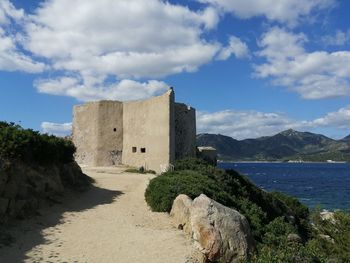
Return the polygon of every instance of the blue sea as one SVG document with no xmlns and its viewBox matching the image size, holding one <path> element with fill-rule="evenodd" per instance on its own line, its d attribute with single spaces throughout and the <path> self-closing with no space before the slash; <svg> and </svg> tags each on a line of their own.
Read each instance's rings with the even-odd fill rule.
<svg viewBox="0 0 350 263">
<path fill-rule="evenodd" d="M 229 169 L 233 169 L 247 176 L 253 182 L 260 187 L 267 191 L 279 191 L 297 197 L 303 203 L 312 208 L 319 205 L 322 209 L 333 210 L 339 209 L 343 210 L 350 211 L 350 163 L 219 163 L 219 168 Z"/>
</svg>

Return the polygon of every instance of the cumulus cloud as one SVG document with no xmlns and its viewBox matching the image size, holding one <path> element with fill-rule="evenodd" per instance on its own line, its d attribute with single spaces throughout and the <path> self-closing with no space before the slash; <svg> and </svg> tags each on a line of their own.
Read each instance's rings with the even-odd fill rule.
<svg viewBox="0 0 350 263">
<path fill-rule="evenodd" d="M 246 44 L 236 36 L 231 36 L 227 46 L 208 38 L 208 31 L 214 29 L 219 21 L 220 10 L 233 13 L 241 18 L 264 16 L 268 19 L 290 24 L 295 23 L 315 10 L 331 6 L 334 0 L 312 0 L 308 1 L 290 0 L 277 1 L 239 0 L 198 0 L 206 4 L 199 10 L 192 10 L 185 6 L 172 4 L 166 1 L 154 0 L 119 0 L 83 1 L 55 0 L 43 1 L 32 14 L 25 14 L 23 10 L 15 8 L 9 0 L 3 0 L 0 4 L 0 70 L 40 73 L 47 70 L 50 75 L 57 76 L 53 79 L 36 81 L 35 85 L 40 92 L 74 97 L 80 100 L 93 100 L 108 97 L 130 99 L 146 97 L 164 89 L 165 84 L 156 80 L 144 81 L 148 79 L 159 79 L 169 75 L 185 72 L 193 72 L 214 59 L 225 60 L 233 55 L 237 58 L 250 57 L 250 52 Z M 272 77 L 275 84 L 285 86 L 298 92 L 305 98 L 315 99 L 348 94 L 349 52 L 319 52 L 307 53 L 302 45 L 306 40 L 305 35 L 296 35 L 286 32 L 277 36 L 276 29 L 265 34 L 261 41 L 262 51 L 257 54 L 266 59 L 266 63 L 256 66 L 256 72 L 259 77 Z M 155 83 L 162 88 L 153 89 Z M 121 91 L 119 96 L 114 94 Z"/>
<path fill-rule="evenodd" d="M 270 113 L 254 111 L 243 111 L 227 110 L 216 112 L 197 112 L 197 128 L 199 133 L 209 133 L 218 134 L 218 133 L 238 139 L 254 138 L 272 135 L 288 129 L 294 129 L 302 131 L 308 130 L 315 131 L 319 129 L 326 128 L 339 129 L 350 133 L 350 106 L 346 106 L 334 112 L 331 112 L 322 117 L 312 120 L 296 120 L 283 113 Z"/>
<path fill-rule="evenodd" d="M 71 134 L 72 128 L 72 123 L 60 123 L 46 122 L 42 122 L 41 126 L 43 134 L 44 133 L 46 133 L 62 137 L 66 136 Z"/>
<path fill-rule="evenodd" d="M 6 33 L 0 26 L 0 70 L 13 71 L 22 71 L 30 73 L 39 73 L 43 71 L 45 67 L 44 63 L 37 62 L 33 60 L 28 56 L 19 51 L 14 37 L 6 35 Z"/>
<path fill-rule="evenodd" d="M 92 82 L 95 85 L 89 85 L 81 79 L 73 77 L 60 77 L 62 78 L 52 79 L 40 80 L 35 83 L 37 90 L 41 93 L 56 95 L 68 96 L 73 97 L 81 101 L 108 100 L 131 100 L 142 99 L 161 94 L 170 88 L 165 82 L 153 80 L 143 83 L 132 80 L 125 79 L 115 83 L 111 84 Z"/>
<path fill-rule="evenodd" d="M 216 11 L 211 7 L 198 11 L 193 11 L 186 7 L 156 0 L 122 0 L 118 1 L 110 0 L 92 1 L 78 0 L 74 1 L 66 0 L 53 0 L 44 2 L 36 11 L 35 15 L 31 16 L 31 22 L 26 25 L 27 36 L 24 42 L 24 46 L 35 55 L 43 57 L 51 61 L 55 69 L 79 72 L 93 72 L 97 74 L 112 75 L 121 78 L 145 78 L 160 77 L 185 71 L 190 72 L 197 70 L 200 66 L 211 61 L 220 48 L 220 44 L 206 41 L 202 36 L 205 31 L 216 26 L 218 19 Z"/>
<path fill-rule="evenodd" d="M 310 123 L 311 126 L 320 127 L 336 127 L 340 129 L 349 129 L 350 127 L 350 106 L 349 106 L 342 108 L 335 112 L 331 112 L 327 114 L 323 117 L 316 119 Z"/>
<path fill-rule="evenodd" d="M 237 139 L 254 138 L 262 136 L 272 135 L 280 131 L 292 128 L 299 128 L 299 124 L 282 113 L 266 113 L 255 111 L 245 111 L 226 110 L 212 113 L 204 112 L 197 112 L 197 128 L 200 133 L 218 133 L 230 136 Z"/>
<path fill-rule="evenodd" d="M 247 45 L 242 40 L 235 36 L 230 36 L 229 43 L 230 44 L 226 47 L 221 49 L 222 50 L 218 53 L 217 58 L 219 60 L 226 60 L 233 55 L 237 58 L 240 58 L 249 57 L 249 50 Z"/>
<path fill-rule="evenodd" d="M 327 35 L 323 37 L 322 38 L 323 43 L 330 46 L 340 46 L 350 43 L 350 29 L 346 31 L 343 31 L 339 30 L 333 35 Z"/>
<path fill-rule="evenodd" d="M 43 71 L 46 66 L 42 63 L 34 61 L 30 56 L 26 55 L 20 50 L 16 34 L 12 32 L 10 24 L 12 20 L 14 24 L 15 23 L 19 22 L 24 18 L 24 14 L 23 10 L 17 10 L 8 0 L 4 0 L 0 2 L 0 70 L 13 71 L 22 71 L 32 73 L 38 73 Z"/>
<path fill-rule="evenodd" d="M 50 0 L 41 2 L 32 14 L 26 14 L 21 10 L 17 10 L 11 5 L 10 11 L 0 13 L 0 21 L 8 22 L 17 19 L 21 20 L 17 27 L 21 29 L 15 36 L 11 37 L 12 49 L 6 49 L 0 57 L 0 70 L 22 70 L 35 73 L 45 70 L 56 78 L 36 81 L 35 86 L 39 92 L 73 97 L 84 101 L 102 99 L 137 99 L 155 95 L 166 89 L 166 84 L 158 80 L 166 76 L 180 73 L 197 71 L 200 67 L 216 59 L 226 59 L 232 55 L 241 58 L 250 54 L 246 44 L 236 37 L 231 37 L 229 45 L 225 47 L 216 40 L 209 40 L 207 32 L 216 27 L 220 18 L 218 10 L 210 5 L 205 5 L 202 9 L 192 10 L 185 6 L 158 0 L 125 0 L 115 1 L 111 0 L 89 1 Z M 11 20 L 5 20 L 8 13 L 13 13 Z M 9 7 L 5 7 L 0 10 L 9 10 Z M 23 49 L 26 55 L 18 51 Z M 45 61 L 45 65 L 37 61 Z M 1 3 L 10 3 L 8 0 Z"/>
<path fill-rule="evenodd" d="M 21 9 L 16 9 L 9 0 L 3 0 L 0 4 L 0 70 L 40 73 L 46 70 L 57 77 L 53 79 L 37 80 L 35 86 L 39 92 L 50 94 L 70 96 L 83 101 L 103 99 L 117 99 L 124 100 L 146 98 L 167 90 L 167 86 L 163 81 L 152 80 L 179 73 L 196 71 L 201 66 L 213 60 L 222 48 L 221 44 L 215 41 L 208 41 L 204 36 L 207 31 L 216 27 L 219 17 L 217 10 L 211 6 L 195 11 L 184 6 L 158 0 L 143 1 L 139 0 L 124 0 L 116 1 L 110 0 L 92 1 L 76 0 L 78 1 L 60 0 L 43 1 L 32 14 L 27 14 Z M 141 82 L 136 79 L 152 79 Z"/>
<path fill-rule="evenodd" d="M 304 47 L 305 42 L 307 42 L 307 37 L 303 34 L 295 34 L 278 27 L 274 27 L 264 34 L 261 39 L 259 44 L 262 49 L 256 54 L 265 59 L 264 63 L 255 66 L 256 76 L 262 78 L 271 78 L 274 84 L 285 87 L 298 93 L 305 99 L 321 99 L 333 97 L 350 95 L 350 85 L 349 81 L 350 71 L 350 51 L 345 51 L 329 52 L 323 51 L 307 52 Z"/>
<path fill-rule="evenodd" d="M 287 24 L 293 26 L 297 24 L 303 18 L 309 15 L 314 11 L 320 10 L 331 7 L 335 4 L 335 0 L 310 0 L 306 1 L 298 0 L 263 0 L 265 1 L 257 0 L 196 0 L 199 2 L 211 4 L 211 5 L 224 12 L 231 13 L 239 18 L 247 19 L 258 16 L 263 16 L 269 20 Z"/>
<path fill-rule="evenodd" d="M 2 0 L 0 3 L 0 24 L 5 24 L 9 23 L 11 19 L 16 20 L 18 21 L 24 17 L 24 11 L 21 9 L 16 9 L 13 5 L 9 0 Z"/>
</svg>

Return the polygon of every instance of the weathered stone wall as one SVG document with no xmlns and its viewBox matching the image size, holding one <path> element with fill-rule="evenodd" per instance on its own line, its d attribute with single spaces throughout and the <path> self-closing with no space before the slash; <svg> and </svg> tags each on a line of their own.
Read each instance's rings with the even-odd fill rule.
<svg viewBox="0 0 350 263">
<path fill-rule="evenodd" d="M 73 112 L 73 137 L 72 135 L 73 142 L 77 149 L 75 155 L 75 159 L 79 164 L 84 165 L 96 165 L 97 161 L 96 159 L 96 155 L 98 147 L 97 137 L 98 131 L 98 123 L 99 113 L 98 115 L 99 103 L 97 102 L 93 102 L 82 105 L 78 105 L 74 107 Z"/>
<path fill-rule="evenodd" d="M 175 141 L 175 158 L 180 159 L 188 157 L 196 157 L 196 122 L 195 109 L 181 103 L 175 103 L 175 134 L 176 132 Z"/>
<path fill-rule="evenodd" d="M 102 101 L 98 103 L 98 115 L 97 138 L 97 154 L 95 158 L 96 164 L 98 166 L 109 166 L 119 164 L 121 164 L 122 159 L 123 139 L 123 103 L 118 101 Z"/>
<path fill-rule="evenodd" d="M 124 103 L 123 118 L 124 130 L 122 163 L 128 165 L 138 167 L 142 166 L 147 169 L 154 170 L 159 173 L 163 167 L 174 161 L 175 153 L 174 145 L 175 141 L 174 135 L 175 131 L 174 122 L 174 92 L 170 90 L 163 95 L 146 100 L 126 102 Z"/>
<path fill-rule="evenodd" d="M 116 101 L 99 101 L 76 106 L 74 107 L 73 130 L 73 141 L 77 149 L 75 156 L 76 161 L 80 164 L 84 165 L 103 166 L 109 166 L 121 163 L 121 159 L 123 143 L 123 103 Z"/>
</svg>

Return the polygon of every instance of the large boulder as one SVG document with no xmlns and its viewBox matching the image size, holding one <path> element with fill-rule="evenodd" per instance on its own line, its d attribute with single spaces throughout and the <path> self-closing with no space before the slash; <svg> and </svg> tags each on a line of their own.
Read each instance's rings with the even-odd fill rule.
<svg viewBox="0 0 350 263">
<path fill-rule="evenodd" d="M 213 262 L 218 261 L 228 263 L 240 262 L 248 257 L 254 248 L 254 240 L 251 234 L 249 224 L 245 217 L 235 210 L 222 205 L 202 194 L 196 198 L 189 204 L 191 199 L 185 195 L 181 195 L 175 199 L 171 213 L 171 215 L 174 219 L 175 224 L 179 224 L 183 225 L 186 232 L 190 229 L 190 235 L 194 240 L 196 246 L 203 256 L 203 262 Z M 189 224 L 190 221 L 190 228 L 185 229 L 185 226 Z"/>
<path fill-rule="evenodd" d="M 187 196 L 188 195 L 180 194 L 174 201 L 172 207 L 172 211 L 171 209 L 170 215 L 173 219 L 174 224 L 175 224 L 178 229 L 184 230 L 184 232 L 190 235 L 191 235 L 192 231 L 190 219 L 190 211 L 192 204 L 192 199 Z"/>
</svg>

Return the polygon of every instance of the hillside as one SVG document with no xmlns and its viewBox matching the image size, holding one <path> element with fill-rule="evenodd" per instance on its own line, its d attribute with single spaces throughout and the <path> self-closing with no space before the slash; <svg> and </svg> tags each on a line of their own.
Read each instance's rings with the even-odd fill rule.
<svg viewBox="0 0 350 263">
<path fill-rule="evenodd" d="M 342 139 L 342 141 L 349 142 L 350 142 L 350 135 L 347 136 Z"/>
<path fill-rule="evenodd" d="M 91 185 L 91 179 L 83 173 L 78 165 L 74 160 L 75 147 L 71 142 L 64 139 L 37 132 L 29 129 L 25 129 L 12 123 L 0 122 L 0 225 L 16 218 L 26 218 L 30 215 L 34 215 L 44 202 L 57 203 L 57 199 L 63 194 L 66 189 L 78 190 L 82 190 Z M 1 228 L 0 230 L 0 246 L 1 244 Z"/>
<path fill-rule="evenodd" d="M 217 148 L 219 155 L 219 159 L 224 160 L 238 160 L 247 161 L 252 160 L 271 161 L 278 160 L 282 161 L 287 160 L 322 161 L 332 160 L 337 161 L 350 161 L 350 135 L 341 140 L 334 140 L 323 135 L 306 132 L 300 132 L 290 129 L 277 134 L 273 136 L 267 136 L 254 139 L 236 140 L 228 136 L 211 134 L 201 134 L 197 135 L 197 146 L 211 146 Z"/>
</svg>

